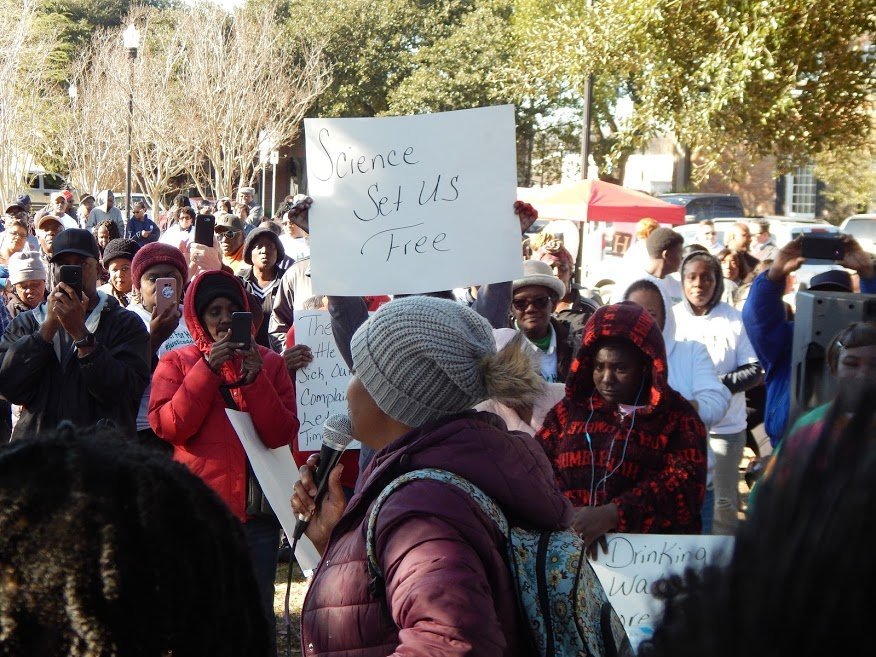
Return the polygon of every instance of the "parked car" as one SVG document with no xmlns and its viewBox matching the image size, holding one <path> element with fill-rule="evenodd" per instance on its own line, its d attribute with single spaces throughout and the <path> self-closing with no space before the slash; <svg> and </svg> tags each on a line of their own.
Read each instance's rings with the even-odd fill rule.
<svg viewBox="0 0 876 657">
<path fill-rule="evenodd" d="M 65 178 L 62 174 L 40 171 L 30 171 L 26 180 L 27 188 L 23 191 L 30 196 L 32 209 L 35 211 L 40 209 L 47 205 L 62 191 L 69 188 Z"/>
<path fill-rule="evenodd" d="M 876 255 L 876 214 L 856 214 L 845 219 L 838 229 L 843 233 L 850 235 L 855 238 L 864 250 L 871 254 Z"/>
<path fill-rule="evenodd" d="M 712 219 L 726 217 L 743 217 L 745 213 L 740 197 L 733 194 L 695 193 L 667 193 L 657 195 L 657 198 L 675 205 L 685 206 L 686 222 L 696 222 L 706 219 Z"/>
</svg>

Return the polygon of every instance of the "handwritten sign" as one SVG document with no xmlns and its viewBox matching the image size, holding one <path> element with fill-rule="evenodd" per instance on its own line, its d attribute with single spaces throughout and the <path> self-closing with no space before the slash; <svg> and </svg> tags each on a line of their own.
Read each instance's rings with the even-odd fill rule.
<svg viewBox="0 0 876 657">
<path fill-rule="evenodd" d="M 415 116 L 339 119 L 305 119 L 308 191 L 315 200 L 309 216 L 314 294 L 369 295 L 428 292 L 509 280 L 522 277 L 521 235 L 513 207 L 516 196 L 516 161 L 514 108 L 510 105 Z"/>
<path fill-rule="evenodd" d="M 334 341 L 329 312 L 316 310 L 312 311 L 295 310 L 294 314 L 295 336 L 296 343 L 307 345 L 312 351 L 313 359 L 307 367 L 299 369 L 296 373 L 297 412 L 300 423 L 298 442 L 299 449 L 303 451 L 319 451 L 322 443 L 323 425 L 330 414 L 347 414 L 346 391 L 351 375 Z M 359 441 L 353 441 L 346 449 L 359 449 Z"/>
<path fill-rule="evenodd" d="M 652 587 L 656 581 L 671 574 L 681 574 L 689 567 L 700 569 L 706 565 L 726 565 L 730 560 L 733 544 L 733 536 L 696 535 L 610 534 L 608 538 L 608 554 L 599 553 L 596 560 L 590 562 L 602 584 L 610 601 L 621 618 L 634 648 L 652 633 L 654 625 L 661 613 L 660 603 L 652 596 Z"/>
</svg>

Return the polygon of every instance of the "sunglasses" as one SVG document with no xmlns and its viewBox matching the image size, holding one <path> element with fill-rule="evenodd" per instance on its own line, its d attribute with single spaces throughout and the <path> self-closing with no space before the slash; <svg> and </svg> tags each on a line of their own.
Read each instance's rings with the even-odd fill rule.
<svg viewBox="0 0 876 657">
<path fill-rule="evenodd" d="M 531 306 L 538 310 L 544 310 L 551 304 L 551 296 L 540 296 L 542 297 L 513 299 L 512 304 L 515 309 L 519 311 L 525 311 Z"/>
<path fill-rule="evenodd" d="M 231 240 L 237 237 L 240 231 L 233 231 L 230 230 L 226 231 L 218 232 L 216 235 L 218 240 Z"/>
</svg>

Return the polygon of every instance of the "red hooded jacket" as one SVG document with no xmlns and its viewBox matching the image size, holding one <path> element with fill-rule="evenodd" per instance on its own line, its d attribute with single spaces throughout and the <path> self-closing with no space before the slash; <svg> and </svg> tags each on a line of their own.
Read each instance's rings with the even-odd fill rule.
<svg viewBox="0 0 876 657">
<path fill-rule="evenodd" d="M 241 360 L 228 361 L 216 375 L 205 361 L 214 341 L 198 318 L 195 309 L 195 293 L 207 274 L 201 274 L 193 280 L 185 295 L 184 318 L 195 343 L 164 353 L 153 375 L 148 414 L 150 424 L 156 434 L 174 446 L 174 460 L 183 463 L 218 493 L 238 519 L 245 522 L 247 460 L 244 449 L 225 412 L 226 403 L 220 391 L 220 384 L 236 382 L 240 375 Z M 249 413 L 263 443 L 271 449 L 291 444 L 299 429 L 294 391 L 282 357 L 270 350 L 257 345 L 263 360 L 262 370 L 252 383 L 231 389 L 232 396 L 240 409 Z M 244 311 L 249 309 L 247 297 L 238 279 L 223 270 L 208 274 L 225 276 L 239 284 Z"/>
<path fill-rule="evenodd" d="M 567 380 L 565 398 L 550 411 L 537 436 L 553 465 L 558 485 L 575 507 L 616 503 L 618 510 L 618 532 L 691 534 L 701 532 L 701 516 L 706 480 L 706 429 L 691 405 L 668 385 L 664 343 L 659 329 L 645 310 L 629 301 L 600 308 L 586 325 L 583 340 Z M 650 386 L 639 403 L 644 405 L 632 416 L 623 416 L 614 403 L 607 402 L 596 390 L 593 379 L 594 359 L 597 341 L 605 337 L 622 337 L 633 343 L 651 362 Z"/>
</svg>

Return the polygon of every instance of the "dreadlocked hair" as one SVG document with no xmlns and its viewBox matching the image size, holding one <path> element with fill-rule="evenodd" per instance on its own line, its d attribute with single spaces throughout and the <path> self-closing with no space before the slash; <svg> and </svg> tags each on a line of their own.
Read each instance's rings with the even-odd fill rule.
<svg viewBox="0 0 876 657">
<path fill-rule="evenodd" d="M 761 482 L 753 512 L 737 531 L 732 559 L 727 568 L 710 568 L 698 575 L 692 572 L 661 582 L 655 593 L 665 601 L 662 620 L 651 639 L 640 646 L 639 657 L 689 657 L 708 655 L 715 657 L 850 654 L 870 639 L 868 602 L 876 581 L 876 564 L 872 557 L 872 546 L 876 540 L 876 527 L 871 516 L 876 503 L 876 430 L 873 400 L 876 389 L 873 384 L 843 389 L 828 411 L 822 429 L 811 449 L 793 450 L 782 447 L 770 476 Z"/>
<path fill-rule="evenodd" d="M 483 374 L 485 388 L 490 398 L 512 408 L 530 407 L 543 390 L 545 382 L 539 371 L 533 352 L 526 345 L 526 338 L 522 332 L 518 332 L 511 340 L 495 354 L 488 355 L 481 359 L 481 370 Z"/>
<path fill-rule="evenodd" d="M 20 440 L 0 447 L 0 656 L 157 657 L 268 655 L 270 642 L 268 624 L 261 607 L 253 570 L 240 527 L 218 496 L 184 467 L 152 451 L 127 443 L 117 429 L 110 427 L 80 429 L 63 422 L 55 432 Z"/>
</svg>

